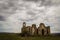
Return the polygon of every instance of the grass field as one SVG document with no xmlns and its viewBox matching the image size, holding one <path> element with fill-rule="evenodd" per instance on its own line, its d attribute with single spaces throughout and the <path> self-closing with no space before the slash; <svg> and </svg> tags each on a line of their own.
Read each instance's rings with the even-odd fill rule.
<svg viewBox="0 0 60 40">
<path fill-rule="evenodd" d="M 21 37 L 20 35 L 16 34 L 2 34 L 1 32 L 0 36 L 0 40 L 60 40 L 60 36 L 46 36 L 34 37 Z"/>
</svg>

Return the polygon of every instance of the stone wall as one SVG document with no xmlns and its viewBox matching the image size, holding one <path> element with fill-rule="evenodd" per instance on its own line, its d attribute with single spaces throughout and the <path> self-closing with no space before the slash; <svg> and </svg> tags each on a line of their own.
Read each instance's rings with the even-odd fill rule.
<svg viewBox="0 0 60 40">
<path fill-rule="evenodd" d="M 32 24 L 32 26 L 26 26 L 26 23 L 24 21 L 22 29 L 22 33 L 26 32 L 30 35 L 50 35 L 50 26 L 48 26 L 46 27 L 44 23 L 40 23 L 39 27 L 37 29 L 36 24 Z"/>
</svg>

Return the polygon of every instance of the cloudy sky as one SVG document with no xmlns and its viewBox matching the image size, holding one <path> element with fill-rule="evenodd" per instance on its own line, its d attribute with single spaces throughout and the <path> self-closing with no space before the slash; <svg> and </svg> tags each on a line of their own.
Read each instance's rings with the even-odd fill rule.
<svg viewBox="0 0 60 40">
<path fill-rule="evenodd" d="M 21 32 L 22 24 L 24 22 L 28 23 L 26 24 L 28 25 L 32 25 L 30 24 L 36 23 L 37 24 L 37 28 L 40 23 L 45 23 L 46 26 L 50 26 L 51 28 L 51 33 L 60 33 L 60 0 L 0 0 L 0 32 L 10 32 L 17 33 Z"/>
</svg>

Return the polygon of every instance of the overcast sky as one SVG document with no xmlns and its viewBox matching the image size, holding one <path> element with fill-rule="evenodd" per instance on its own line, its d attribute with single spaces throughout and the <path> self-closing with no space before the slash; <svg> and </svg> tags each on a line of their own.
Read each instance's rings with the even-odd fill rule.
<svg viewBox="0 0 60 40">
<path fill-rule="evenodd" d="M 24 22 L 28 23 L 26 24 L 28 25 L 32 25 L 30 24 L 36 23 L 37 24 L 37 28 L 40 23 L 45 23 L 46 26 L 50 26 L 51 28 L 51 33 L 60 33 L 60 0 L 0 0 L 0 32 L 12 32 L 17 33 L 21 32 L 22 24 Z"/>
</svg>

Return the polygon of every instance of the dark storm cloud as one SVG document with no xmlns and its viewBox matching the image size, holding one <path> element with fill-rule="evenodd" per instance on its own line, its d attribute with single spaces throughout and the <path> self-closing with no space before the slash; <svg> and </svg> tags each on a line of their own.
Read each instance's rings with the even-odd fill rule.
<svg viewBox="0 0 60 40">
<path fill-rule="evenodd" d="M 53 2 L 53 0 L 23 0 L 23 1 L 28 1 L 28 2 L 41 2 L 40 6 L 55 6 L 60 4 L 60 2 Z M 56 1 L 56 0 L 55 0 Z M 57 1 L 58 1 L 58 0 Z"/>
<path fill-rule="evenodd" d="M 56 6 L 57 4 L 57 7 L 60 3 L 60 1 L 58 0 L 39 0 L 41 1 L 41 5 L 48 6 Z"/>
<path fill-rule="evenodd" d="M 30 11 L 28 11 L 27 14 L 32 16 L 36 16 L 36 14 L 34 12 Z"/>
<path fill-rule="evenodd" d="M 3 16 L 0 16 L 0 21 L 4 21 L 5 20 Z"/>
<path fill-rule="evenodd" d="M 0 2 L 0 15 L 3 15 L 6 16 L 4 15 L 8 16 L 14 13 L 14 12 L 17 8 L 16 7 L 16 0 L 3 0 L 1 4 Z"/>
<path fill-rule="evenodd" d="M 41 1 L 41 5 L 46 5 L 44 6 L 51 5 L 51 1 L 49 0 L 50 1 L 42 0 Z"/>
</svg>

